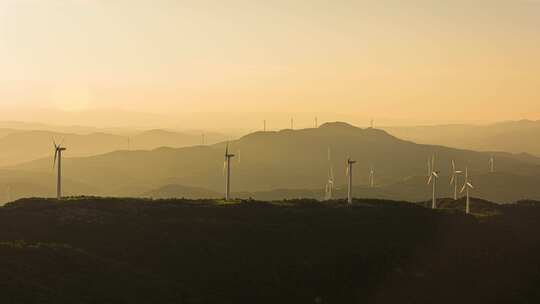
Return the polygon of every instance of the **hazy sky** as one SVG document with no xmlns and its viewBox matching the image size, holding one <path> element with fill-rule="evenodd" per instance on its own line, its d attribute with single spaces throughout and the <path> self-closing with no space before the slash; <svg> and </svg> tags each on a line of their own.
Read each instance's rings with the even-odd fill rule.
<svg viewBox="0 0 540 304">
<path fill-rule="evenodd" d="M 540 1 L 530 0 L 395 0 L 346 1 L 340 0 L 104 0 L 0 0 L 0 105 L 8 109 L 17 106 L 19 114 L 29 107 L 57 108 L 70 111 L 97 108 L 114 108 L 171 115 L 189 112 L 324 112 L 389 118 L 412 123 L 418 122 L 489 121 L 527 118 L 540 120 Z"/>
</svg>

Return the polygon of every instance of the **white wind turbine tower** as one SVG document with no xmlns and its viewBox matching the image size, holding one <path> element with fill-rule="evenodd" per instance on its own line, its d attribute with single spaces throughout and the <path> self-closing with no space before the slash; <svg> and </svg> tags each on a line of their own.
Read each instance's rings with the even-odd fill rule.
<svg viewBox="0 0 540 304">
<path fill-rule="evenodd" d="M 334 186 L 334 177 L 333 168 L 331 165 L 329 169 L 328 180 L 326 185 L 325 194 L 325 200 L 330 200 L 333 198 Z"/>
<path fill-rule="evenodd" d="M 62 147 L 62 144 L 57 145 L 56 142 L 53 141 L 55 151 L 53 163 L 53 170 L 57 165 L 57 199 L 61 199 L 62 197 L 62 166 L 61 168 L 62 162 L 62 152 L 66 150 L 66 148 Z"/>
<path fill-rule="evenodd" d="M 462 186 L 461 192 L 462 194 L 465 190 L 466 192 L 466 214 L 469 214 L 470 212 L 470 204 L 469 191 L 475 188 L 473 187 L 472 183 L 469 181 L 468 172 L 468 168 L 466 168 L 465 174 L 465 178 L 463 188 Z"/>
<path fill-rule="evenodd" d="M 494 156 L 491 156 L 489 162 L 490 169 L 490 173 L 494 173 Z"/>
<path fill-rule="evenodd" d="M 374 169 L 373 164 L 370 168 L 369 180 L 370 188 L 373 188 L 374 186 Z"/>
<path fill-rule="evenodd" d="M 227 143 L 225 154 L 224 170 L 226 170 L 226 184 L 225 195 L 225 199 L 227 202 L 230 198 L 230 187 L 231 167 L 231 160 L 235 155 L 229 153 L 229 144 Z"/>
<path fill-rule="evenodd" d="M 428 159 L 428 168 L 429 176 L 427 184 L 432 184 L 432 209 L 436 209 L 436 181 L 439 177 L 439 173 L 435 169 L 435 156 L 432 156 L 431 163 Z"/>
<path fill-rule="evenodd" d="M 347 166 L 346 175 L 348 178 L 348 200 L 347 200 L 349 204 L 352 204 L 352 196 L 353 176 L 353 165 L 357 162 L 348 158 L 347 162 Z"/>
<path fill-rule="evenodd" d="M 452 174 L 450 182 L 450 185 L 454 184 L 454 200 L 457 200 L 457 192 L 459 175 L 464 173 L 463 172 L 463 171 L 456 170 L 456 168 L 454 160 L 452 160 Z"/>
<path fill-rule="evenodd" d="M 325 200 L 330 200 L 333 198 L 334 188 L 335 183 L 334 180 L 334 176 L 333 167 L 331 161 L 331 151 L 329 147 L 328 150 L 328 160 L 330 165 L 329 167 L 328 178 L 325 190 Z"/>
</svg>

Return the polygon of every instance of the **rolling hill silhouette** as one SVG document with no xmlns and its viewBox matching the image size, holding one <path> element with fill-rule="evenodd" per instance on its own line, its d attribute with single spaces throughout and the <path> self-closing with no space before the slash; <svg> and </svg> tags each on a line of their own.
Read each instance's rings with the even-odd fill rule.
<svg viewBox="0 0 540 304">
<path fill-rule="evenodd" d="M 33 131 L 4 129 L 4 131 L 0 130 L 0 166 L 6 166 L 31 161 L 49 156 L 52 157 L 52 142 L 54 138 L 58 142 L 64 141 L 68 148 L 72 157 L 82 157 L 102 154 L 115 151 L 124 150 L 146 150 L 155 149 L 161 147 L 183 147 L 201 144 L 201 136 L 199 135 L 176 132 L 156 129 L 142 132 L 138 132 L 130 136 L 96 132 L 85 134 L 67 133 L 47 131 Z M 224 140 L 226 136 L 216 133 L 208 133 L 205 138 L 207 143 L 215 143 Z"/>
<path fill-rule="evenodd" d="M 405 191 L 411 191 L 410 197 L 426 198 L 429 193 L 422 184 L 427 173 L 426 160 L 434 153 L 437 158 L 437 168 L 444 174 L 450 173 L 451 159 L 455 160 L 459 168 L 463 169 L 466 163 L 473 178 L 487 173 L 490 154 L 431 145 L 423 145 L 399 139 L 381 130 L 358 128 L 348 124 L 339 122 L 325 124 L 316 129 L 286 130 L 275 132 L 258 132 L 250 134 L 230 143 L 230 151 L 238 155 L 233 160 L 233 192 L 261 192 L 279 189 L 323 189 L 330 163 L 334 166 L 337 185 L 345 185 L 345 161 L 349 156 L 359 161 L 355 168 L 355 186 L 366 185 L 370 166 L 375 166 L 377 186 L 398 185 L 416 177 L 419 181 L 403 190 L 387 191 L 394 197 Z M 128 196 L 138 196 L 167 185 L 178 185 L 202 188 L 221 193 L 223 189 L 223 158 L 225 143 L 208 146 L 198 146 L 175 149 L 161 148 L 151 151 L 119 151 L 97 156 L 82 158 L 65 158 L 64 177 L 98 189 L 97 194 Z M 540 175 L 540 166 L 514 155 L 506 153 L 497 156 L 496 169 L 501 183 L 506 183 L 509 193 L 503 200 L 511 198 L 520 199 L 525 194 L 536 193 L 533 183 L 526 183 L 531 189 L 520 186 L 519 192 L 511 186 L 516 177 L 533 178 Z M 50 159 L 43 159 L 15 167 L 15 169 L 30 172 L 50 171 Z M 499 185 L 486 185 L 485 193 L 491 193 L 490 188 L 497 189 Z M 328 148 L 330 148 L 332 162 L 328 161 Z M 442 184 L 449 182 L 441 179 Z"/>
</svg>

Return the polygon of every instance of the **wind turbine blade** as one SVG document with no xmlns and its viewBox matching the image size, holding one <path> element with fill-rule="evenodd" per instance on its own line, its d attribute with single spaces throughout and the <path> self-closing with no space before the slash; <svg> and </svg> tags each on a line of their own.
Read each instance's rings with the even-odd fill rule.
<svg viewBox="0 0 540 304">
<path fill-rule="evenodd" d="M 467 186 L 467 184 L 464 184 L 464 185 L 461 189 L 460 193 L 463 193 L 465 190 Z"/>
<path fill-rule="evenodd" d="M 451 177 L 450 184 L 451 185 L 454 183 L 455 179 L 455 175 L 454 173 Z"/>
<path fill-rule="evenodd" d="M 434 175 L 430 175 L 430 176 L 427 182 L 428 185 L 431 184 L 433 176 Z"/>
<path fill-rule="evenodd" d="M 56 162 L 58 154 L 58 150 L 59 149 L 55 148 L 55 152 L 53 162 L 53 170 L 56 166 Z"/>
<path fill-rule="evenodd" d="M 435 178 L 439 178 L 439 176 L 437 172 L 433 172 L 433 176 L 435 176 Z"/>
<path fill-rule="evenodd" d="M 454 173 L 456 170 L 455 163 L 453 159 L 452 162 L 452 169 Z"/>
<path fill-rule="evenodd" d="M 469 182 L 467 182 L 467 186 L 471 188 L 472 189 L 474 189 L 473 185 Z"/>
</svg>

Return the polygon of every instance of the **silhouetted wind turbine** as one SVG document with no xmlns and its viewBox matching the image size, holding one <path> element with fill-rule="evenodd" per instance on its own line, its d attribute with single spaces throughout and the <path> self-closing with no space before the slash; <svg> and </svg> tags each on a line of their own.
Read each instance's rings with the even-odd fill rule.
<svg viewBox="0 0 540 304">
<path fill-rule="evenodd" d="M 466 192 L 466 214 L 469 214 L 470 212 L 470 205 L 469 190 L 474 189 L 473 185 L 472 184 L 469 180 L 468 172 L 468 168 L 466 168 L 465 174 L 465 178 L 463 188 L 462 186 L 461 192 L 462 194 L 465 190 Z"/>
<path fill-rule="evenodd" d="M 348 178 L 348 200 L 347 200 L 349 204 L 352 204 L 352 195 L 353 175 L 353 165 L 357 162 L 348 158 L 347 162 L 347 166 L 346 175 Z"/>
<path fill-rule="evenodd" d="M 428 170 L 430 173 L 427 184 L 432 184 L 432 209 L 436 209 L 436 181 L 439 177 L 439 173 L 435 169 L 435 156 L 432 156 L 431 163 L 430 163 L 428 159 Z"/>
<path fill-rule="evenodd" d="M 57 166 L 58 171 L 57 172 L 57 199 L 61 199 L 62 197 L 62 166 L 61 168 L 62 162 L 62 152 L 66 150 L 66 148 L 62 147 L 62 143 L 58 145 L 53 141 L 55 152 L 53 163 L 53 169 Z"/>
<path fill-rule="evenodd" d="M 226 184 L 225 195 L 225 199 L 227 202 L 230 198 L 230 187 L 231 167 L 231 160 L 235 155 L 229 153 L 229 144 L 227 143 L 225 154 L 225 158 L 224 167 L 226 170 Z"/>
<path fill-rule="evenodd" d="M 452 160 L 452 174 L 450 182 L 450 185 L 454 184 L 454 200 L 457 200 L 457 195 L 458 181 L 459 175 L 463 173 L 463 171 L 456 170 L 456 168 L 454 160 Z"/>
</svg>

